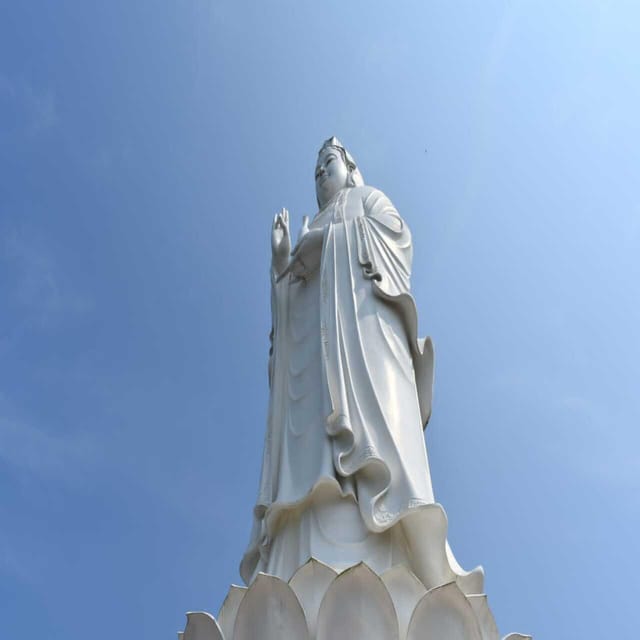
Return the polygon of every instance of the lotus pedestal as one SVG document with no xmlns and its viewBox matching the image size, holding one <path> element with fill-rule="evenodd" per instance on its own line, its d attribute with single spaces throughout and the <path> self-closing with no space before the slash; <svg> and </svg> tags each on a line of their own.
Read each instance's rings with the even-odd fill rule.
<svg viewBox="0 0 640 640">
<path fill-rule="evenodd" d="M 188 612 L 185 632 L 178 632 L 179 640 L 501 640 L 485 594 L 465 594 L 455 581 L 427 590 L 411 571 L 400 564 L 378 575 L 362 562 L 340 573 L 312 558 L 296 572 L 288 583 L 274 576 L 260 574 L 248 588 L 232 585 L 216 619 L 207 612 Z M 527 640 L 530 636 L 512 633 L 502 640 Z"/>
</svg>

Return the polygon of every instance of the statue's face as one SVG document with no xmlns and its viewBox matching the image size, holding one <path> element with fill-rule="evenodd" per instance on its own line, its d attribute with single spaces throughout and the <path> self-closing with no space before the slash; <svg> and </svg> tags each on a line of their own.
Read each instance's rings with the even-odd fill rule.
<svg viewBox="0 0 640 640">
<path fill-rule="evenodd" d="M 341 153 L 335 148 L 327 147 L 319 153 L 318 160 L 315 171 L 316 194 L 321 207 L 328 202 L 339 190 L 347 186 L 349 171 L 344 161 Z"/>
</svg>

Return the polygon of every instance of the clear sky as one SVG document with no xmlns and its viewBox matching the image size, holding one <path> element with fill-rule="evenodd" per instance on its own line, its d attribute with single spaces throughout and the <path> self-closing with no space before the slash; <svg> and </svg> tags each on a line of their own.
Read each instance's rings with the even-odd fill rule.
<svg viewBox="0 0 640 640">
<path fill-rule="evenodd" d="M 303 214 L 314 214 L 313 168 L 318 147 L 330 134 L 340 137 L 356 158 L 367 182 L 388 194 L 412 229 L 415 247 L 413 284 L 422 333 L 433 336 L 437 356 L 435 406 L 427 437 L 436 497 L 448 510 L 451 544 L 463 567 L 485 566 L 489 600 L 501 631 L 532 632 L 537 639 L 632 637 L 638 630 L 640 490 L 640 10 L 636 2 L 553 1 L 379 2 L 63 0 L 1 3 L 0 21 L 0 636 L 17 640 L 174 639 L 187 610 L 217 611 L 231 582 L 239 582 L 238 564 L 248 538 L 257 486 L 267 401 L 270 223 L 275 210 L 287 205 L 297 229 Z"/>
</svg>

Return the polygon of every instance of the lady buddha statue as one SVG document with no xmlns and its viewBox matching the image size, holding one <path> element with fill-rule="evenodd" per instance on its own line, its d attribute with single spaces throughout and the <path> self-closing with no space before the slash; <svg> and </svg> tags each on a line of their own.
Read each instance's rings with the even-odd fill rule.
<svg viewBox="0 0 640 640">
<path fill-rule="evenodd" d="M 241 575 L 248 585 L 260 570 L 286 580 L 312 556 L 339 571 L 364 560 L 378 574 L 399 563 L 407 565 L 428 589 L 456 579 L 465 593 L 482 593 L 482 569 L 465 574 L 455 561 L 446 541 L 446 515 L 434 499 L 423 432 L 430 416 L 433 379 L 433 347 L 430 339 L 418 340 L 416 307 L 410 292 L 412 249 L 410 230 L 384 193 L 365 184 L 353 158 L 335 137 L 325 141 L 318 155 L 315 177 L 319 213 L 305 222 L 292 255 L 288 212 L 284 209 L 274 217 L 272 231 L 272 347 L 269 365 L 270 401 L 259 491 L 250 543 L 241 565 Z"/>
</svg>

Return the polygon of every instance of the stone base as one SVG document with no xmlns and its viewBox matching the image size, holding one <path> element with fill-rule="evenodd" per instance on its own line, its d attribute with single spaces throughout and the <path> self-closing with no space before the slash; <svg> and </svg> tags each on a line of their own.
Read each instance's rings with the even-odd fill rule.
<svg viewBox="0 0 640 640">
<path fill-rule="evenodd" d="M 211 614 L 203 612 L 188 612 L 186 630 L 178 633 L 179 640 L 501 640 L 484 593 L 465 595 L 455 581 L 427 590 L 411 571 L 403 565 L 397 565 L 379 576 L 364 563 L 357 564 L 340 573 L 315 559 L 310 559 L 286 582 L 276 577 L 261 573 L 248 588 L 232 585 L 216 619 Z M 531 640 L 530 636 L 512 633 L 502 640 Z"/>
</svg>

